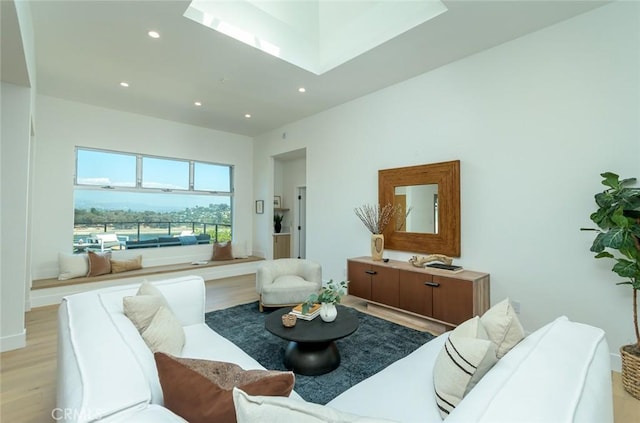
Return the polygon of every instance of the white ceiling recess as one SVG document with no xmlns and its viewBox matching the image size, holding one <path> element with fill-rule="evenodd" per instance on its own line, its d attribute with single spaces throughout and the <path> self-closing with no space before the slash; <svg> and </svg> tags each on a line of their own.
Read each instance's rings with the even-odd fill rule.
<svg viewBox="0 0 640 423">
<path fill-rule="evenodd" d="M 191 3 L 183 0 L 115 1 L 57 1 L 29 1 L 35 38 L 37 89 L 40 94 L 250 136 L 258 135 L 508 41 L 600 6 L 607 2 L 591 1 L 525 1 L 442 0 L 447 11 L 392 38 L 320 74 L 301 68 L 197 23 L 184 16 Z M 299 18 L 289 25 L 291 30 L 318 34 L 318 40 L 332 31 L 333 26 L 343 26 L 366 6 L 374 9 L 404 2 L 378 1 L 361 5 L 341 0 L 321 2 L 316 15 L 313 9 L 315 3 L 302 1 L 242 2 L 256 10 L 267 10 L 274 19 L 291 22 L 290 14 Z M 325 14 L 333 16 L 335 23 L 322 25 Z M 2 36 L 2 50 L 14 41 Z M 152 29 L 161 36 L 155 39 L 146 34 Z M 296 9 L 284 8 L 284 2 L 295 5 Z M 130 83 L 128 88 L 120 87 L 122 80 Z M 385 24 L 379 24 L 383 33 L 388 29 Z M 333 64 L 326 58 L 326 68 Z M 345 60 L 341 55 L 335 62 Z"/>
</svg>

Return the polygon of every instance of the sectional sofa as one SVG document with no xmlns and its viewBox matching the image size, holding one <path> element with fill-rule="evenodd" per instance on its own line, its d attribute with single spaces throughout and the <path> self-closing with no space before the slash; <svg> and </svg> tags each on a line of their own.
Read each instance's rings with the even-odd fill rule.
<svg viewBox="0 0 640 423">
<path fill-rule="evenodd" d="M 137 294 L 138 284 L 81 293 L 66 297 L 59 308 L 59 332 L 57 412 L 61 420 L 76 422 L 179 422 L 184 420 L 163 406 L 163 395 L 153 355 L 130 320 L 123 313 L 123 297 Z M 559 422 L 613 422 L 613 411 L 608 347 L 602 330 L 560 317 L 526 337 L 495 364 L 445 420 L 453 422 L 512 422 L 516 421 Z M 297 421 L 330 421 L 340 416 L 341 421 L 442 422 L 434 397 L 433 373 L 435 361 L 449 335 L 445 333 L 370 378 L 358 383 L 324 406 L 306 403 L 294 392 L 287 398 L 276 398 L 285 405 L 238 411 L 238 422 L 255 420 L 242 420 L 243 416 L 257 416 L 261 422 L 289 421 L 293 413 L 302 413 Z M 186 340 L 182 352 L 183 357 L 232 362 L 246 369 L 263 369 L 261 365 L 236 346 L 209 328 L 204 322 L 205 286 L 201 277 L 190 276 L 153 282 L 165 297 L 184 330 Z M 312 418 L 304 413 L 310 409 L 321 412 Z M 261 404 L 261 399 L 255 396 L 253 404 Z"/>
</svg>

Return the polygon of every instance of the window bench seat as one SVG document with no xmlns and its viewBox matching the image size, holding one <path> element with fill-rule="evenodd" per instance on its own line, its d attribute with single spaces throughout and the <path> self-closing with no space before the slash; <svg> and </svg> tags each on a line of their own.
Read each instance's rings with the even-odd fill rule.
<svg viewBox="0 0 640 423">
<path fill-rule="evenodd" d="M 113 273 L 97 276 L 76 278 L 65 280 L 58 280 L 57 278 L 39 279 L 32 281 L 32 291 L 45 289 L 54 288 L 98 282 L 126 280 L 122 282 L 130 283 L 125 279 L 134 278 L 139 278 L 145 276 L 158 275 L 176 272 L 186 272 L 193 271 L 199 273 L 203 269 L 221 266 L 226 266 L 261 261 L 265 258 L 254 256 L 222 261 L 210 261 L 206 264 L 195 265 L 190 262 L 167 265 L 161 265 L 145 267 L 141 269 L 118 273 Z"/>
</svg>

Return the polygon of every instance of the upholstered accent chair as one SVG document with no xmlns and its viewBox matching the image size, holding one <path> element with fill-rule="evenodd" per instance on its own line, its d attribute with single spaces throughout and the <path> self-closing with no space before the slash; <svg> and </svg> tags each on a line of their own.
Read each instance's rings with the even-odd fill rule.
<svg viewBox="0 0 640 423">
<path fill-rule="evenodd" d="M 309 295 L 319 291 L 322 285 L 322 270 L 320 264 L 310 260 L 304 259 L 285 258 L 265 261 L 258 268 L 256 274 L 256 291 L 260 296 L 259 307 L 262 312 L 264 306 L 274 307 L 291 305 L 295 305 L 305 301 Z"/>
</svg>

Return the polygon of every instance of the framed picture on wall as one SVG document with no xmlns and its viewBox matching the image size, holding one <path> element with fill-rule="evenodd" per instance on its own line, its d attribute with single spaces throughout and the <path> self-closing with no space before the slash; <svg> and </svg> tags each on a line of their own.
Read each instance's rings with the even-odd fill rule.
<svg viewBox="0 0 640 423">
<path fill-rule="evenodd" d="M 255 208 L 256 206 L 256 214 L 263 214 L 264 212 L 264 200 L 257 200 L 256 203 Z"/>
<path fill-rule="evenodd" d="M 276 208 L 280 208 L 282 207 L 281 202 L 281 196 L 274 196 L 273 207 Z"/>
</svg>

